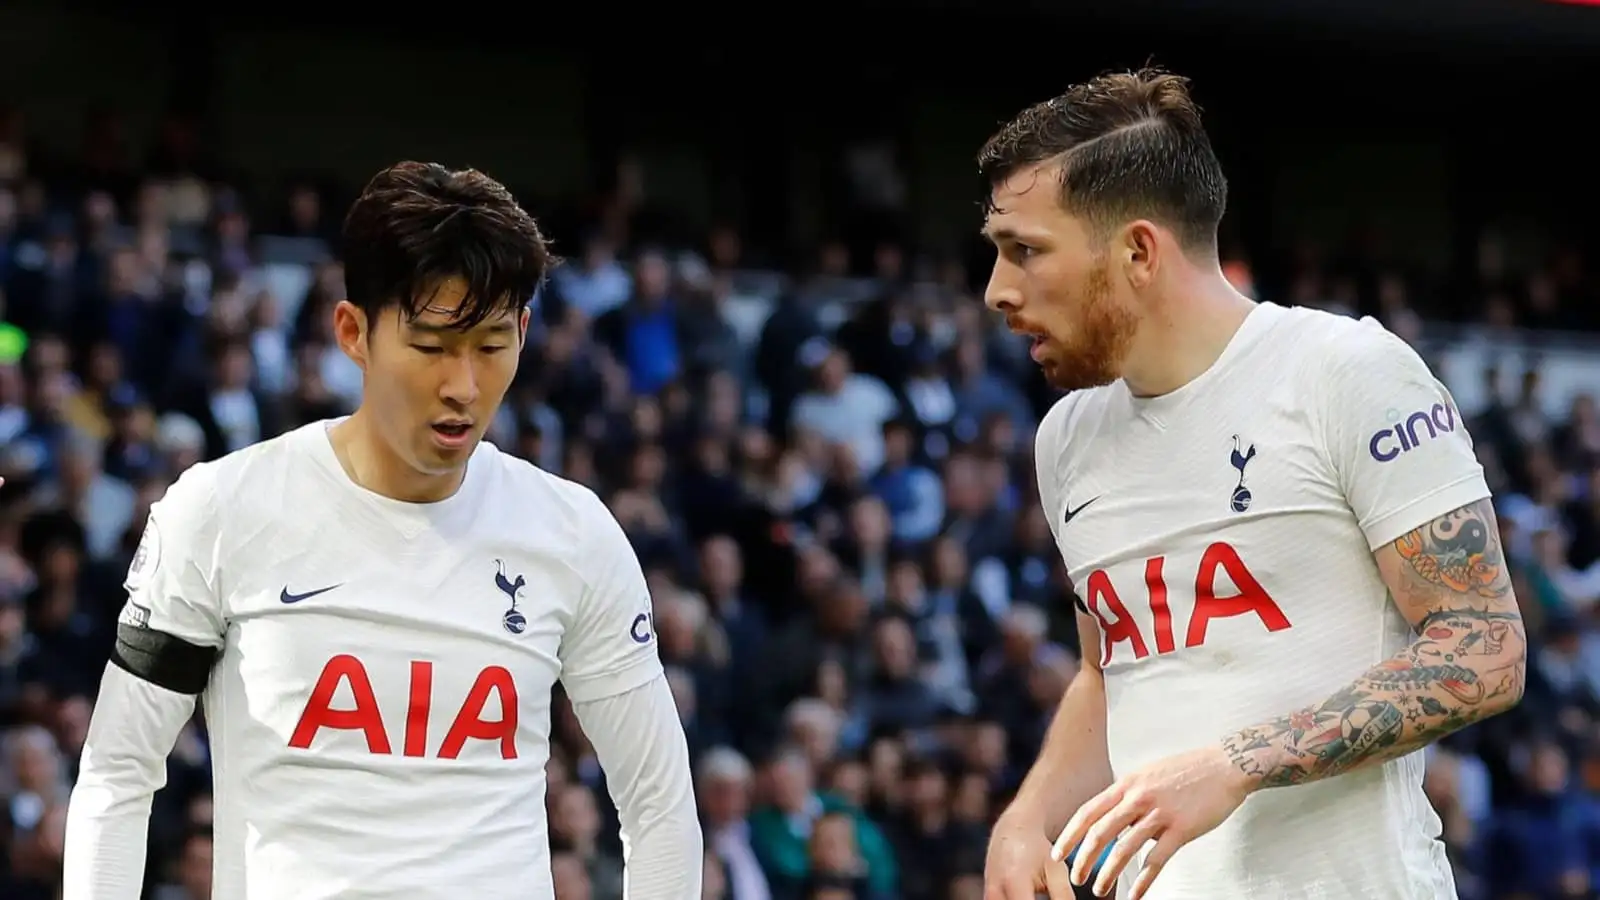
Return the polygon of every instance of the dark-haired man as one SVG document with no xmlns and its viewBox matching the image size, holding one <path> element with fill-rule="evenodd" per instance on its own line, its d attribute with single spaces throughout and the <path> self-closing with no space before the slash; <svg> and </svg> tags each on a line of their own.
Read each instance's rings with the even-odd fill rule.
<svg viewBox="0 0 1600 900">
<path fill-rule="evenodd" d="M 348 214 L 343 235 L 347 296 L 334 310 L 335 339 L 365 374 L 361 407 L 346 420 L 318 422 L 187 471 L 154 508 L 129 573 L 113 663 L 106 669 L 68 814 L 64 900 L 135 900 L 141 893 L 150 796 L 163 784 L 166 756 L 200 694 L 214 745 L 216 896 L 241 899 L 553 897 L 544 797 L 552 685 L 560 679 L 597 754 L 621 814 L 631 900 L 681 900 L 699 895 L 701 847 L 684 735 L 659 661 L 644 577 L 620 527 L 593 493 L 480 442 L 514 375 L 528 324 L 527 306 L 551 259 L 537 225 L 502 186 L 481 173 L 403 162 L 376 175 Z"/>
</svg>

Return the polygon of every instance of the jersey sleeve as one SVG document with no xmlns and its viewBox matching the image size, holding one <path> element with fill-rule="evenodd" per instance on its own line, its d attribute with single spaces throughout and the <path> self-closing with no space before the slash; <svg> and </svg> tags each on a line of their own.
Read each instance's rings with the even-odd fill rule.
<svg viewBox="0 0 1600 900">
<path fill-rule="evenodd" d="M 1324 448 L 1340 488 L 1373 550 L 1393 542 L 1404 534 L 1454 510 L 1491 496 L 1462 417 L 1450 393 L 1410 346 L 1369 317 L 1353 325 L 1351 335 L 1330 349 L 1331 362 L 1315 373 Z"/>
<path fill-rule="evenodd" d="M 81 753 L 77 779 L 68 803 L 64 841 L 62 900 L 139 900 L 144 884 L 149 816 L 154 794 L 166 784 L 166 761 L 179 735 L 193 714 L 195 697 L 172 691 L 111 665 L 106 667 Z"/>
<path fill-rule="evenodd" d="M 225 628 L 216 577 L 215 476 L 208 466 L 198 466 L 183 474 L 153 507 L 124 583 L 128 598 L 119 618 L 112 663 L 138 677 L 177 693 L 196 694 L 203 690 L 215 657 L 222 645 Z"/>
<path fill-rule="evenodd" d="M 593 701 L 574 703 L 574 711 L 585 734 L 589 737 L 606 776 L 606 784 L 618 811 L 625 857 L 625 896 L 633 900 L 677 900 L 701 896 L 703 838 L 697 815 L 687 741 L 665 674 L 629 691 Z"/>
<path fill-rule="evenodd" d="M 664 672 L 656 646 L 650 597 L 642 568 L 620 525 L 596 496 L 588 494 L 591 509 L 584 522 L 583 551 L 576 564 L 586 583 L 560 646 L 561 681 L 573 703 L 589 702 L 633 690 Z"/>
</svg>

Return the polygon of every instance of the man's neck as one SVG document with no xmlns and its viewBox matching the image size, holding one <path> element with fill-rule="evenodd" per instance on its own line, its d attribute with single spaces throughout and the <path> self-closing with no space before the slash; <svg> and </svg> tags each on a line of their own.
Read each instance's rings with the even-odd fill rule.
<svg viewBox="0 0 1600 900">
<path fill-rule="evenodd" d="M 1124 368 L 1123 379 L 1137 397 L 1155 397 L 1177 390 L 1201 375 L 1217 361 L 1256 303 L 1236 291 L 1219 272 L 1197 277 L 1192 284 L 1156 305 L 1141 324 L 1134 348 Z"/>
<path fill-rule="evenodd" d="M 464 468 L 440 475 L 431 475 L 416 471 L 394 455 L 375 431 L 361 409 L 331 429 L 329 435 L 336 457 L 351 480 L 361 487 L 383 496 L 404 502 L 419 503 L 437 502 L 452 496 L 461 486 L 465 473 Z"/>
</svg>

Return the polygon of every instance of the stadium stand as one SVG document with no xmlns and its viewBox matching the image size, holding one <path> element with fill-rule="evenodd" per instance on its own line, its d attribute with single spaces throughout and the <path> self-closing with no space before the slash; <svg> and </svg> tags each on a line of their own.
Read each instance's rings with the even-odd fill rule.
<svg viewBox="0 0 1600 900">
<path fill-rule="evenodd" d="M 594 197 L 583 222 L 560 236 L 570 257 L 534 301 L 538 322 L 493 441 L 600 491 L 631 537 L 648 571 L 661 645 L 693 751 L 708 845 L 706 900 L 977 900 L 988 824 L 1021 775 L 1077 662 L 1066 580 L 1034 492 L 1030 433 L 1052 398 L 1018 344 L 975 299 L 983 272 L 885 240 L 869 251 L 830 241 L 793 272 L 750 267 L 735 228 L 657 245 L 636 240 L 630 194 Z M 310 182 L 281 192 L 211 177 L 167 145 L 142 166 L 104 166 L 93 145 L 78 159 L 36 155 L 19 118 L 0 117 L 0 535 L 0 897 L 51 900 L 59 888 L 63 811 L 122 597 L 120 585 L 150 505 L 185 467 L 354 406 L 361 376 L 329 341 L 329 306 L 341 295 L 336 202 Z M 1553 245 L 1522 266 L 1488 233 L 1469 279 L 1397 271 L 1374 257 L 1297 252 L 1282 274 L 1256 285 L 1242 252 L 1228 263 L 1237 284 L 1265 299 L 1376 316 L 1424 351 L 1454 389 L 1488 468 L 1535 642 L 1527 700 L 1515 713 L 1461 733 L 1429 751 L 1428 789 L 1441 815 L 1464 900 L 1590 896 L 1600 876 L 1600 482 L 1599 285 L 1579 252 Z M 620 900 L 621 853 L 601 774 L 569 712 L 558 709 L 549 798 L 559 899 Z M 178 742 L 151 822 L 150 898 L 209 900 L 209 759 L 203 724 L 197 719 Z M 789 815 L 820 810 L 809 841 L 788 827 Z"/>
</svg>

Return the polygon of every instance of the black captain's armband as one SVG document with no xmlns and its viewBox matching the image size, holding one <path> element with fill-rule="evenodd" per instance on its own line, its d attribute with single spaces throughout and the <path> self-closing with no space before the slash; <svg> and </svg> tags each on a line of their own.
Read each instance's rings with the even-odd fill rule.
<svg viewBox="0 0 1600 900">
<path fill-rule="evenodd" d="M 173 692 L 198 696 L 205 688 L 218 653 L 215 648 L 193 644 L 170 634 L 152 629 L 143 624 L 132 622 L 126 616 L 118 624 L 115 646 L 111 656 L 112 663 L 140 679 Z"/>
</svg>

